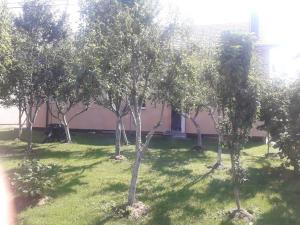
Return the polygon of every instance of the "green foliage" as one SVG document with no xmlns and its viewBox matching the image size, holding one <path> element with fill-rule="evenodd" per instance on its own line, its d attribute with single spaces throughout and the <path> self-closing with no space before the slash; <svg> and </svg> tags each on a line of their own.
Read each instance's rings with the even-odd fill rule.
<svg viewBox="0 0 300 225">
<path fill-rule="evenodd" d="M 48 193 L 57 178 L 57 174 L 58 170 L 56 166 L 52 164 L 53 165 L 45 165 L 41 163 L 37 160 L 23 160 L 19 165 L 19 166 L 14 173 L 11 178 L 11 182 L 12 186 L 17 193 L 28 196 L 33 197 L 40 197 Z"/>
<path fill-rule="evenodd" d="M 222 108 L 226 123 L 226 133 L 230 138 L 230 140 L 241 145 L 246 140 L 256 115 L 257 103 L 257 92 L 255 84 L 252 81 L 250 76 L 251 66 L 251 60 L 253 49 L 253 42 L 251 36 L 243 34 L 236 34 L 227 32 L 222 35 L 219 55 L 218 58 L 219 60 L 217 68 L 220 75 L 220 82 L 218 94 L 221 100 Z"/>
<path fill-rule="evenodd" d="M 66 36 L 67 31 L 64 25 L 65 17 L 63 16 L 56 18 L 47 2 L 38 0 L 33 0 L 29 1 L 25 1 L 22 7 L 23 14 L 16 18 L 14 22 L 13 55 L 13 66 L 10 71 L 5 80 L 8 90 L 14 104 L 18 104 L 22 103 L 22 107 L 28 110 L 33 107 L 38 108 L 44 101 L 46 97 L 47 78 L 50 74 L 49 67 L 50 62 L 47 54 L 50 48 L 56 44 L 61 39 Z M 30 115 L 30 121 L 34 120 L 34 115 Z"/>
<path fill-rule="evenodd" d="M 7 7 L 4 1 L 2 0 L 0 2 L 0 35 L 0 87 L 0 98 L 6 98 L 7 96 L 5 91 L 7 91 L 3 83 L 4 77 L 6 76 L 10 66 L 11 66 L 12 45 L 11 41 L 12 29 L 11 17 Z"/>
<path fill-rule="evenodd" d="M 87 1 L 82 10 L 82 14 L 84 19 L 84 25 L 81 26 L 81 33 L 79 36 L 79 41 L 81 60 L 83 67 L 83 78 L 87 84 L 90 80 L 89 91 L 98 104 L 103 106 L 115 113 L 118 116 L 123 116 L 127 114 L 129 110 L 126 103 L 128 94 L 128 89 L 125 82 L 129 82 L 128 75 L 130 71 L 130 45 L 133 22 L 129 12 L 131 6 L 116 0 L 113 1 L 101 0 Z"/>
<path fill-rule="evenodd" d="M 280 133 L 284 132 L 288 119 L 288 94 L 287 87 L 283 81 L 271 79 L 266 79 L 268 80 L 263 80 L 262 88 L 259 99 L 260 103 L 259 112 L 259 120 L 265 123 L 261 126 L 257 128 L 265 130 L 270 134 L 271 138 L 275 140 L 279 138 Z"/>
<path fill-rule="evenodd" d="M 299 108 L 300 102 L 300 79 L 290 86 L 289 95 L 289 100 L 287 108 L 287 118 L 289 119 L 284 120 L 284 125 L 281 132 L 277 134 L 278 138 L 277 139 L 276 146 L 279 147 L 280 152 L 280 156 L 287 159 L 286 166 L 293 166 L 295 173 L 300 175 L 300 106 Z"/>
<path fill-rule="evenodd" d="M 100 104 L 115 112 L 125 108 L 120 106 L 124 105 L 127 100 L 133 93 L 137 94 L 140 108 L 144 101 L 149 98 L 151 90 L 155 81 L 160 75 L 162 70 L 161 66 L 162 62 L 162 43 L 160 37 L 161 31 L 158 25 L 154 21 L 154 17 L 156 13 L 155 4 L 151 1 L 134 1 L 130 2 L 126 1 L 92 0 L 94 1 L 87 1 L 82 11 L 84 22 L 81 32 L 83 43 L 82 53 L 84 63 L 89 75 L 94 76 L 94 89 L 96 101 Z"/>
<path fill-rule="evenodd" d="M 221 40 L 218 61 L 219 83 L 218 96 L 219 96 L 225 130 L 225 133 L 228 147 L 230 151 L 232 171 L 232 178 L 235 198 L 238 210 L 242 209 L 241 208 L 239 196 L 239 185 L 246 180 L 245 174 L 240 164 L 240 154 L 241 148 L 246 141 L 256 115 L 257 103 L 257 92 L 255 84 L 251 78 L 251 66 L 253 47 L 253 42 L 251 36 L 244 34 L 238 34 L 227 32 L 222 35 Z"/>
<path fill-rule="evenodd" d="M 165 65 L 166 69 L 165 76 L 161 78 L 158 82 L 158 87 L 156 93 L 160 93 L 158 94 L 173 106 L 171 107 L 184 115 L 189 116 L 192 112 L 200 109 L 204 104 L 205 95 L 204 97 L 205 84 L 201 82 L 201 67 L 198 56 L 198 51 L 191 46 L 174 48 L 169 50 L 168 55 L 166 55 L 168 65 Z"/>
<path fill-rule="evenodd" d="M 46 83 L 47 85 L 45 89 L 46 94 L 50 103 L 54 105 L 53 110 L 51 106 L 51 112 L 54 117 L 62 121 L 64 116 L 77 104 L 81 103 L 85 106 L 84 111 L 89 107 L 91 98 L 89 92 L 84 92 L 83 81 L 80 76 L 80 72 L 77 65 L 78 62 L 77 53 L 74 42 L 72 41 L 70 37 L 66 37 L 51 48 L 47 52 L 47 57 L 49 61 L 49 68 Z M 65 120 L 71 119 L 75 117 L 73 117 L 67 119 Z"/>
<path fill-rule="evenodd" d="M 6 99 L 7 104 L 17 106 L 20 112 L 25 112 L 28 125 L 28 129 L 31 130 L 36 118 L 38 110 L 45 101 L 47 97 L 47 77 L 49 77 L 51 73 L 51 57 L 49 57 L 49 50 L 67 35 L 67 29 L 64 25 L 65 17 L 64 15 L 56 16 L 47 1 L 42 0 L 29 0 L 23 2 L 22 9 L 22 13 L 14 21 L 13 45 L 12 60 L 12 66 L 9 71 L 3 79 L 4 83 Z M 32 135 L 29 135 L 28 142 L 28 153 L 32 147 Z"/>
</svg>

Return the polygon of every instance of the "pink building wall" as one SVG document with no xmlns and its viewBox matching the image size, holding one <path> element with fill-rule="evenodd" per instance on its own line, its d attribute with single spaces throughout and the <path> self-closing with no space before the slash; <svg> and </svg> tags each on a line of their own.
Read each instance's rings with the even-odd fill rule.
<svg viewBox="0 0 300 225">
<path fill-rule="evenodd" d="M 70 122 L 70 129 L 76 129 L 99 130 L 114 131 L 116 124 L 116 119 L 114 114 L 108 110 L 100 106 L 96 105 L 92 105 L 90 109 L 80 115 Z M 162 106 L 160 104 L 152 105 L 148 103 L 146 107 L 142 112 L 142 131 L 149 131 L 157 122 L 159 118 Z M 203 111 L 198 114 L 197 120 L 201 127 L 203 134 L 210 135 L 215 135 L 216 131 L 213 122 L 208 113 Z M 158 128 L 157 132 L 162 133 L 171 132 L 171 107 L 166 107 L 164 112 L 161 126 Z M 46 105 L 43 105 L 40 110 L 37 116 L 35 123 L 35 127 L 42 128 L 46 128 Z M 123 118 L 123 122 L 126 130 L 132 131 L 135 129 L 134 124 L 132 118 L 129 113 L 127 116 Z M 196 134 L 196 130 L 193 124 L 190 119 L 185 119 L 185 133 L 192 134 Z M 254 125 L 250 135 L 256 137 L 265 137 L 266 135 L 264 131 L 260 131 L 255 128 L 259 122 L 254 124 Z M 77 105 L 68 115 L 69 118 L 77 112 L 83 109 L 83 105 Z M 57 119 L 53 118 L 49 113 L 48 117 L 49 119 L 49 123 L 58 123 Z"/>
</svg>

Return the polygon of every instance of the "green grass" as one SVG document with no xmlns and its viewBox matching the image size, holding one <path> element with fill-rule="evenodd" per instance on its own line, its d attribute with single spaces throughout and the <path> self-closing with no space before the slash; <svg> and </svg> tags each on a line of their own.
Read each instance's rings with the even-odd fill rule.
<svg viewBox="0 0 300 225">
<path fill-rule="evenodd" d="M 234 204 L 229 172 L 229 157 L 227 153 L 223 154 L 224 163 L 227 169 L 221 170 L 215 170 L 212 174 L 207 167 L 215 162 L 216 155 L 215 151 L 216 147 L 212 141 L 204 141 L 207 149 L 203 155 L 189 150 L 193 146 L 194 140 L 177 140 L 155 137 L 152 142 L 150 151 L 144 155 L 140 172 L 137 193 L 137 198 L 151 207 L 150 213 L 143 220 L 135 221 L 124 218 L 118 218 L 109 211 L 110 205 L 126 203 L 128 186 L 130 179 L 130 170 L 134 155 L 133 146 L 124 146 L 124 154 L 128 160 L 121 162 L 116 162 L 110 159 L 114 150 L 113 137 L 106 135 L 73 133 L 74 144 L 61 144 L 55 143 L 41 144 L 42 137 L 41 133 L 35 132 L 35 141 L 34 150 L 36 155 L 43 163 L 54 163 L 60 166 L 61 170 L 59 175 L 61 180 L 49 195 L 53 198 L 48 204 L 26 209 L 18 214 L 18 224 L 27 225 L 63 225 L 138 224 L 159 224 L 163 225 L 174 224 L 195 224 L 208 225 L 243 224 L 239 221 L 230 221 L 225 214 L 229 210 L 234 208 Z M 300 224 L 300 181 L 294 178 L 288 169 L 283 170 L 279 168 L 282 161 L 278 158 L 265 159 L 266 146 L 258 143 L 251 143 L 243 150 L 242 157 L 243 167 L 248 168 L 249 180 L 242 187 L 242 206 L 255 212 L 256 218 L 255 224 L 262 225 L 295 225 Z M 13 131 L 0 131 L 0 153 L 1 165 L 8 171 L 16 167 L 19 161 L 23 158 L 24 142 L 15 142 Z"/>
</svg>

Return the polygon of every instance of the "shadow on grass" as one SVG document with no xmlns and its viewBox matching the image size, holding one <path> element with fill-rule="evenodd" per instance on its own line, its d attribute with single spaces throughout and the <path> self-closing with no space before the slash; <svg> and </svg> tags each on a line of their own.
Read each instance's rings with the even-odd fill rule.
<svg viewBox="0 0 300 225">
<path fill-rule="evenodd" d="M 77 186 L 83 186 L 89 183 L 81 181 L 85 176 L 83 175 L 86 170 L 91 170 L 91 169 L 104 162 L 102 161 L 98 161 L 89 164 L 77 166 L 66 166 L 62 168 L 60 168 L 60 174 L 63 176 L 57 182 L 57 184 L 54 188 L 51 193 L 51 195 L 55 197 L 59 197 L 59 196 L 74 192 L 76 193 L 76 189 L 73 189 Z"/>
<path fill-rule="evenodd" d="M 289 225 L 300 224 L 300 180 L 296 178 L 286 170 L 283 170 L 284 176 L 279 174 L 280 169 L 276 168 L 265 167 L 263 168 L 248 168 L 249 177 L 249 181 L 242 185 L 241 190 L 241 199 L 245 200 L 253 198 L 259 193 L 264 193 L 268 196 L 267 200 L 272 205 L 272 209 L 265 213 L 258 215 L 257 224 L 260 225 L 272 224 L 277 225 Z M 209 177 L 215 171 L 211 170 L 206 173 L 198 176 L 194 176 L 192 181 L 185 184 L 180 189 L 164 192 L 169 189 L 167 186 L 158 185 L 150 190 L 145 189 L 147 185 L 141 183 L 139 192 L 141 195 L 140 199 L 143 201 L 151 201 L 156 200 L 152 208 L 151 218 L 148 224 L 171 224 L 170 214 L 174 209 L 182 211 L 182 217 L 195 217 L 201 219 L 201 215 L 206 212 L 200 208 L 195 209 L 188 203 L 192 201 L 197 201 L 205 203 L 212 202 L 222 202 L 227 204 L 233 202 L 232 184 L 230 179 L 223 180 L 213 179 L 209 182 L 207 187 L 202 193 L 190 188 L 195 184 Z M 225 218 L 221 224 L 234 224 Z M 268 193 L 279 193 L 279 198 L 273 195 L 268 195 Z"/>
<path fill-rule="evenodd" d="M 147 153 L 143 159 L 143 163 L 151 165 L 151 169 L 165 175 L 171 176 L 182 177 L 186 177 L 192 174 L 193 170 L 184 168 L 184 166 L 194 161 L 201 161 L 201 163 L 206 163 L 212 160 L 204 154 L 184 149 L 166 149 L 161 151 L 151 152 Z"/>
<path fill-rule="evenodd" d="M 115 142 L 113 134 L 101 134 L 85 133 L 73 132 L 71 133 L 73 140 L 73 142 L 82 145 L 105 146 L 109 146 L 114 145 Z"/>
<path fill-rule="evenodd" d="M 70 176 L 66 181 L 66 178 L 63 179 L 65 180 L 60 180 L 53 190 L 49 194 L 55 198 L 71 193 L 75 193 L 77 192 L 75 188 L 77 186 L 82 186 L 87 184 L 89 183 L 83 182 L 81 179 L 85 176 L 78 174 L 77 174 Z"/>
<path fill-rule="evenodd" d="M 13 139 L 17 138 L 17 131 L 13 129 L 2 129 L 4 130 L 0 130 L 0 140 L 6 140 L 4 141 L 11 140 L 15 140 Z"/>
<path fill-rule="evenodd" d="M 87 170 L 93 169 L 96 166 L 103 163 L 105 161 L 99 161 L 89 164 L 77 166 L 68 166 L 64 167 L 61 171 L 63 174 L 76 172 L 78 174 L 82 174 Z"/>
<path fill-rule="evenodd" d="M 158 193 L 158 194 L 151 195 L 148 191 L 147 195 L 148 196 L 144 195 L 139 198 L 143 201 L 147 200 L 152 202 L 154 199 L 154 204 L 151 208 L 150 217 L 151 217 L 147 224 L 159 224 L 168 225 L 172 223 L 170 216 L 171 212 L 175 210 L 178 211 L 182 211 L 182 215 L 178 216 L 183 218 L 178 218 L 178 220 L 191 217 L 201 218 L 206 211 L 202 208 L 193 206 L 190 202 L 199 201 L 199 193 L 193 189 L 183 188 L 169 192 L 164 192 L 165 187 L 161 186 L 157 186 L 151 192 Z"/>
<path fill-rule="evenodd" d="M 117 183 L 112 183 L 108 185 L 100 191 L 103 193 L 108 192 L 112 192 L 116 193 L 125 192 L 127 191 L 129 187 L 128 188 L 128 184 L 124 184 L 124 183 L 119 182 Z M 98 193 L 93 193 L 96 194 Z"/>
<path fill-rule="evenodd" d="M 293 225 L 300 224 L 299 214 L 300 212 L 299 208 L 299 204 L 298 203 L 298 208 L 295 208 L 295 205 L 292 205 L 288 203 L 290 202 L 285 200 L 272 198 L 268 200 L 272 203 L 273 206 L 272 209 L 267 212 L 263 214 L 257 219 L 256 224 L 259 225 L 264 225 L 268 224 L 277 225 Z M 287 196 L 282 196 L 282 198 L 285 198 L 289 196 Z M 300 200 L 298 197 L 298 201 Z"/>
</svg>

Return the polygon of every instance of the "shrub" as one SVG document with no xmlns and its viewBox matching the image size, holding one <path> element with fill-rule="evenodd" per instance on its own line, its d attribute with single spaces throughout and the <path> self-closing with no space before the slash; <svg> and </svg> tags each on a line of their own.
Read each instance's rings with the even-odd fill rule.
<svg viewBox="0 0 300 225">
<path fill-rule="evenodd" d="M 291 133 L 285 132 L 280 135 L 280 139 L 276 142 L 276 147 L 278 147 L 280 151 L 279 154 L 282 159 L 287 159 L 287 161 L 283 164 L 286 166 L 292 166 L 294 169 L 295 174 L 296 174 L 300 175 L 300 141 L 298 135 L 292 135 Z"/>
<path fill-rule="evenodd" d="M 11 178 L 11 182 L 12 186 L 17 193 L 23 195 L 34 198 L 36 197 L 40 197 L 46 194 L 50 190 L 54 183 L 57 178 L 58 170 L 57 166 L 53 165 L 46 165 L 41 163 L 37 160 L 23 160 L 19 165 L 16 171 Z"/>
</svg>

